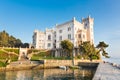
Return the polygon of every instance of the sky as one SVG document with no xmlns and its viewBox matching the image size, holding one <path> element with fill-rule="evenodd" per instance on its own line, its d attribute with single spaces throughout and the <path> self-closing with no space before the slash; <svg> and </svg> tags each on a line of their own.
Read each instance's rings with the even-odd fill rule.
<svg viewBox="0 0 120 80">
<path fill-rule="evenodd" d="M 95 45 L 97 45 L 100 41 L 104 41 L 105 43 L 109 44 L 109 46 L 107 50 L 110 56 L 115 57 L 120 57 L 120 33 L 120 0 L 0 0 L 0 31 L 6 30 L 4 31 L 8 32 L 11 35 L 22 40 L 22 42 L 32 43 L 32 39 L 33 31 L 36 29 L 44 31 L 46 27 L 47 28 L 51 28 L 55 26 L 55 24 L 60 24 L 70 20 L 74 17 L 76 17 L 77 20 L 81 22 L 81 18 L 86 18 L 89 14 L 93 19 L 94 17 L 94 31 Z"/>
</svg>

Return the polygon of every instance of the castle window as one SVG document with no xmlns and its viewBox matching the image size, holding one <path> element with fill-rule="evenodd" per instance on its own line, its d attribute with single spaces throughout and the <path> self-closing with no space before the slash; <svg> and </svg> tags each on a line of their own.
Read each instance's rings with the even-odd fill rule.
<svg viewBox="0 0 120 80">
<path fill-rule="evenodd" d="M 56 32 L 55 30 L 54 35 L 56 38 Z"/>
<path fill-rule="evenodd" d="M 60 35 L 59 40 L 62 40 L 62 36 L 61 37 Z"/>
<path fill-rule="evenodd" d="M 68 39 L 71 39 L 71 34 L 68 34 Z"/>
<path fill-rule="evenodd" d="M 71 27 L 68 27 L 68 31 L 71 31 Z"/>
<path fill-rule="evenodd" d="M 84 25 L 87 26 L 87 23 Z"/>
<path fill-rule="evenodd" d="M 56 37 L 56 35 L 53 36 Z"/>
<path fill-rule="evenodd" d="M 51 35 L 48 35 L 48 40 L 51 40 Z"/>
<path fill-rule="evenodd" d="M 59 33 L 62 33 L 62 30 L 59 30 Z"/>
<path fill-rule="evenodd" d="M 81 38 L 81 34 L 78 34 L 78 38 Z"/>
<path fill-rule="evenodd" d="M 51 43 L 47 43 L 49 44 L 46 46 L 50 47 L 51 45 Z"/>
</svg>

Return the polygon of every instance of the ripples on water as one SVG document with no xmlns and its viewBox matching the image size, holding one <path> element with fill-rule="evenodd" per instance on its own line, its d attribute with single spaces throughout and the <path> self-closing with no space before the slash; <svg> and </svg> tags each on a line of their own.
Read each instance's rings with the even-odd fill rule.
<svg viewBox="0 0 120 80">
<path fill-rule="evenodd" d="M 67 70 L 57 69 L 46 69 L 42 70 L 29 70 L 15 71 L 1 72 L 0 73 L 0 80 L 92 80 L 93 74 L 94 76 L 95 69 L 77 69 L 73 70 L 69 69 L 66 71 Z"/>
</svg>

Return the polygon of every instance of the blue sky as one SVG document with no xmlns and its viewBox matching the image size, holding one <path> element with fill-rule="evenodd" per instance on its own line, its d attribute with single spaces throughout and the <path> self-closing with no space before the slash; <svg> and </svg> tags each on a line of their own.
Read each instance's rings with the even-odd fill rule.
<svg viewBox="0 0 120 80">
<path fill-rule="evenodd" d="M 45 30 L 46 27 L 49 28 L 53 27 L 56 23 L 59 24 L 70 20 L 74 17 L 76 17 L 77 20 L 81 21 L 81 18 L 84 17 L 84 18 L 88 16 L 89 15 L 94 18 L 94 27 L 95 41 L 95 45 L 99 43 L 99 41 L 104 41 L 109 44 L 109 48 L 106 50 L 109 52 L 110 56 L 119 57 L 120 57 L 120 48 L 119 44 L 120 40 L 120 4 L 119 6 L 120 0 L 0 0 L 0 31 L 5 30 L 10 34 L 16 37 L 16 38 L 20 38 L 23 42 L 32 42 L 32 37 L 34 29 Z"/>
</svg>

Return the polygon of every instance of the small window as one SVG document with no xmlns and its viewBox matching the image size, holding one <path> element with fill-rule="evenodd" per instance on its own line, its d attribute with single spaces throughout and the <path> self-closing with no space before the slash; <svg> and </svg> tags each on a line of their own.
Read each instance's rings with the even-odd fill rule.
<svg viewBox="0 0 120 80">
<path fill-rule="evenodd" d="M 53 41 L 56 42 L 56 40 Z"/>
<path fill-rule="evenodd" d="M 48 43 L 48 47 L 52 46 L 51 45 L 51 43 Z"/>
<path fill-rule="evenodd" d="M 48 35 L 48 40 L 51 40 L 51 35 Z"/>
<path fill-rule="evenodd" d="M 62 36 L 61 37 L 60 35 L 59 40 L 62 40 Z"/>
<path fill-rule="evenodd" d="M 62 33 L 62 30 L 59 30 L 59 33 Z"/>
<path fill-rule="evenodd" d="M 71 27 L 68 27 L 68 31 L 71 31 Z"/>
<path fill-rule="evenodd" d="M 68 34 L 68 39 L 71 39 L 71 34 Z"/>
<path fill-rule="evenodd" d="M 81 38 L 81 34 L 78 34 L 78 37 Z"/>
<path fill-rule="evenodd" d="M 87 26 L 87 23 L 84 25 Z"/>
</svg>

